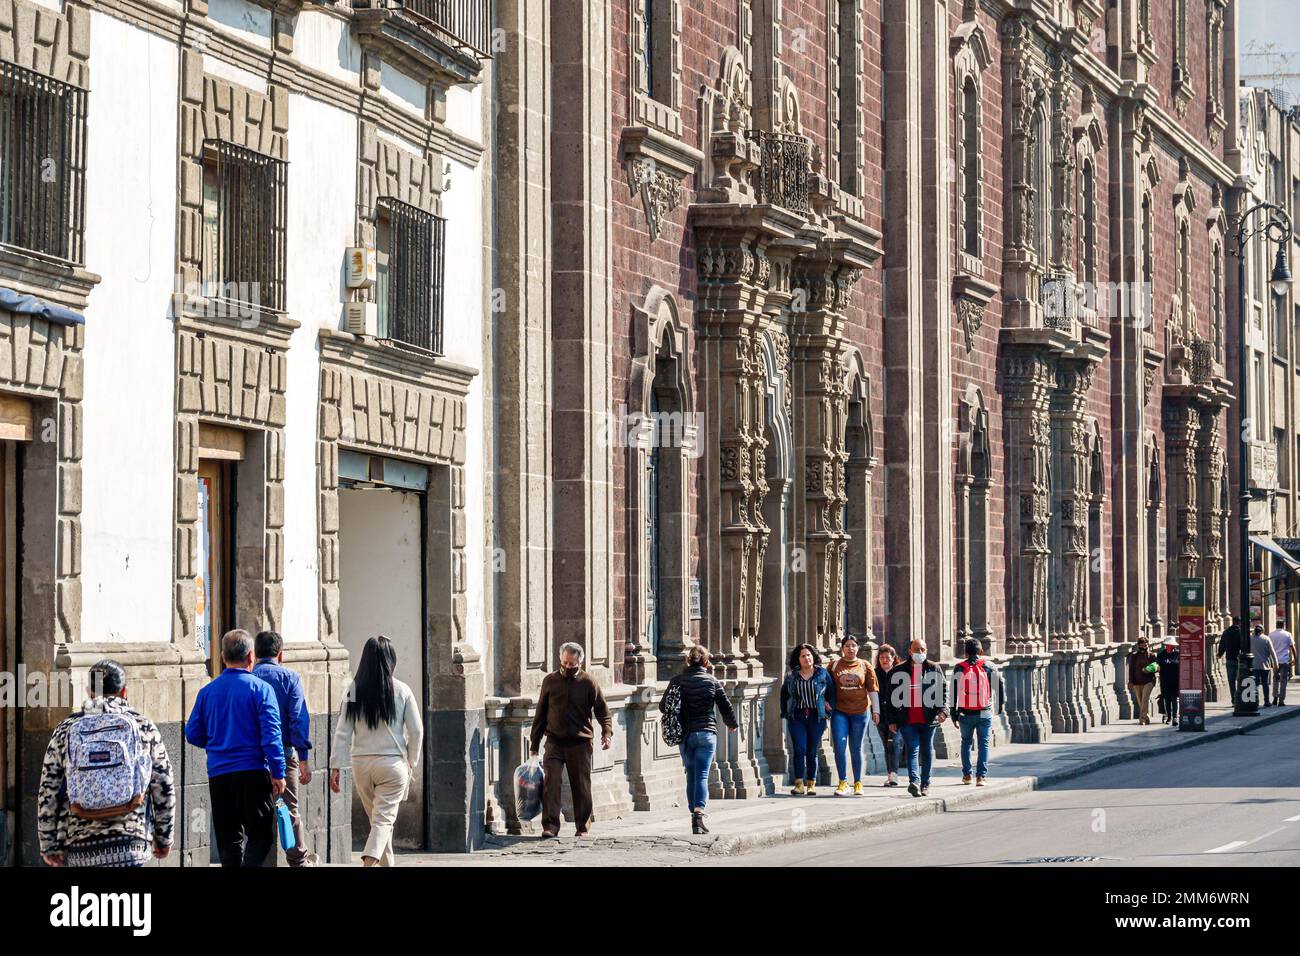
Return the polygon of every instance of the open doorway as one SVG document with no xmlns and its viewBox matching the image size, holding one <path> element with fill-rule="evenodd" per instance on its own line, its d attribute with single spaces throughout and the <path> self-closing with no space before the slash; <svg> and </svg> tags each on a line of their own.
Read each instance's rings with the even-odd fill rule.
<svg viewBox="0 0 1300 956">
<path fill-rule="evenodd" d="M 381 634 L 392 640 L 397 654 L 396 678 L 409 685 L 423 712 L 427 714 L 426 553 L 428 470 L 425 466 L 390 458 L 339 451 L 339 465 L 340 633 L 354 672 L 366 640 Z M 420 771 L 413 777 L 394 829 L 394 845 L 401 849 L 423 849 L 426 845 L 425 783 L 428 761 L 422 761 Z M 359 799 L 353 792 L 353 835 L 363 839 L 370 829 Z"/>
</svg>

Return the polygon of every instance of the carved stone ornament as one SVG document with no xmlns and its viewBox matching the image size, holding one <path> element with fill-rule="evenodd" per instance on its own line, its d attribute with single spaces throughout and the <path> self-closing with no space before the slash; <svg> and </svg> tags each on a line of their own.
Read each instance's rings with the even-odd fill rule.
<svg viewBox="0 0 1300 956">
<path fill-rule="evenodd" d="M 982 327 L 983 305 L 975 300 L 964 298 L 958 300 L 956 304 L 958 318 L 962 325 L 967 354 L 973 350 L 974 335 Z"/>
<path fill-rule="evenodd" d="M 658 238 L 664 217 L 677 208 L 680 202 L 681 180 L 658 166 L 654 161 L 646 157 L 629 160 L 627 167 L 630 188 L 634 194 L 639 194 L 645 213 L 651 241 Z"/>
</svg>

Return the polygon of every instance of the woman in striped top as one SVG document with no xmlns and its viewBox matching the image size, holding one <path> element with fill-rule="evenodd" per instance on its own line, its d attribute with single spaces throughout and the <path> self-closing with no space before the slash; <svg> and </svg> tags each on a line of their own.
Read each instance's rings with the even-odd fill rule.
<svg viewBox="0 0 1300 956">
<path fill-rule="evenodd" d="M 792 794 L 814 796 L 817 771 L 817 755 L 828 717 L 833 713 L 835 702 L 834 680 L 820 662 L 820 657 L 813 645 L 805 643 L 794 648 L 790 661 L 790 671 L 782 685 L 780 701 L 781 717 L 787 721 L 792 745 L 794 786 Z"/>
</svg>

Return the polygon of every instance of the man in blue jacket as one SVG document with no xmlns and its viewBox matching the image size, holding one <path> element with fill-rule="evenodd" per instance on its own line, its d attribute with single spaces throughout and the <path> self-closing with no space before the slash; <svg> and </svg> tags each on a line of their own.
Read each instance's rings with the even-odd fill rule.
<svg viewBox="0 0 1300 956">
<path fill-rule="evenodd" d="M 232 630 L 222 637 L 221 648 L 225 671 L 200 689 L 184 733 L 189 744 L 205 750 L 215 839 L 222 867 L 262 867 L 275 844 L 274 798 L 285 791 L 285 763 L 278 703 L 270 685 L 251 674 L 254 664 L 254 641 L 245 630 Z"/>
<path fill-rule="evenodd" d="M 309 764 L 310 738 L 310 719 L 301 680 L 297 673 L 283 666 L 283 638 L 275 631 L 261 631 L 255 638 L 256 663 L 252 674 L 272 686 L 278 704 L 286 766 L 284 800 L 291 817 L 295 839 L 295 847 L 284 852 L 290 867 L 313 865 L 304 845 L 299 810 L 299 786 L 307 786 L 313 778 Z"/>
</svg>

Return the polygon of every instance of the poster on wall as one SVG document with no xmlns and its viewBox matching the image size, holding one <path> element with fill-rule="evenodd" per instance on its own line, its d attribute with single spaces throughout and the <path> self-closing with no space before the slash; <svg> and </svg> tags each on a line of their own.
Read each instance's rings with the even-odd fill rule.
<svg viewBox="0 0 1300 956">
<path fill-rule="evenodd" d="M 1181 578 L 1178 587 L 1178 595 L 1179 689 L 1179 731 L 1204 731 L 1205 629 L 1205 582 L 1203 578 Z"/>
<path fill-rule="evenodd" d="M 210 656 L 208 609 L 210 601 L 208 573 L 209 561 L 209 509 L 210 491 L 208 479 L 200 477 L 197 482 L 197 508 L 199 531 L 197 538 L 197 560 L 195 620 L 195 647 L 202 650 L 206 656 Z"/>
</svg>

